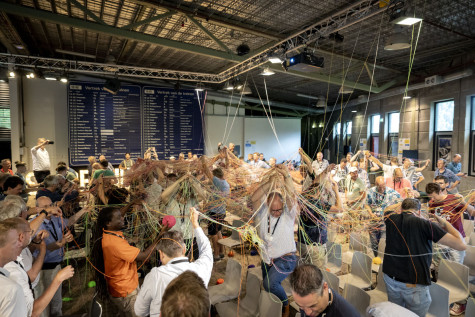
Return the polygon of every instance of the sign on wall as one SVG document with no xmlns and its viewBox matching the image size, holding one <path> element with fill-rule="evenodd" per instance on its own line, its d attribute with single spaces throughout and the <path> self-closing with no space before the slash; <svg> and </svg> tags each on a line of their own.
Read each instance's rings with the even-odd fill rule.
<svg viewBox="0 0 475 317">
<path fill-rule="evenodd" d="M 180 90 L 152 87 L 142 87 L 138 85 L 123 85 L 116 95 L 103 90 L 103 83 L 70 82 L 68 89 L 69 149 L 69 162 L 71 166 L 87 165 L 89 155 L 97 158 L 102 154 L 113 164 L 119 164 L 124 158 L 125 153 L 129 152 L 133 158 L 142 157 L 145 150 L 150 147 L 155 147 L 160 160 L 173 155 L 177 155 L 181 152 L 191 151 L 197 154 L 203 154 L 203 129 L 200 108 L 195 90 Z"/>
</svg>

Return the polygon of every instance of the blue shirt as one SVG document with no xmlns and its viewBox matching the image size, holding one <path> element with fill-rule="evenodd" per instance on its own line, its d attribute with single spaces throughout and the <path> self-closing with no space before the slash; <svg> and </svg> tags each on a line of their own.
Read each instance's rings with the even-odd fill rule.
<svg viewBox="0 0 475 317">
<path fill-rule="evenodd" d="M 223 198 L 228 196 L 230 192 L 230 186 L 226 180 L 217 178 L 216 176 L 213 176 L 213 183 L 219 192 L 220 193 L 212 193 L 210 200 L 210 212 L 212 213 L 221 214 L 225 214 L 226 212 L 226 203 Z"/>
<path fill-rule="evenodd" d="M 460 178 L 453 173 L 455 172 L 453 172 L 446 167 L 443 173 L 441 173 L 439 169 L 436 169 L 434 174 L 434 178 L 440 175 L 447 177 L 448 180 L 450 185 L 455 182 L 460 180 Z"/>
<path fill-rule="evenodd" d="M 462 164 L 461 163 L 457 163 L 451 162 L 446 166 L 446 170 L 447 169 L 451 171 L 455 174 L 461 173 Z"/>
<path fill-rule="evenodd" d="M 367 197 L 367 203 L 370 207 L 373 213 L 377 215 L 382 217 L 385 209 L 389 206 L 397 203 L 402 198 L 398 192 L 391 188 L 386 187 L 385 191 L 382 193 L 378 193 L 376 185 L 368 190 Z"/>
<path fill-rule="evenodd" d="M 49 234 L 49 237 L 45 239 L 46 245 L 62 240 L 63 236 L 63 230 L 65 230 L 68 224 L 68 219 L 52 216 L 51 219 L 52 220 L 44 219 L 38 230 L 47 230 Z M 44 263 L 57 263 L 62 262 L 64 254 L 64 247 L 54 250 L 46 250 L 46 254 L 44 259 Z"/>
</svg>

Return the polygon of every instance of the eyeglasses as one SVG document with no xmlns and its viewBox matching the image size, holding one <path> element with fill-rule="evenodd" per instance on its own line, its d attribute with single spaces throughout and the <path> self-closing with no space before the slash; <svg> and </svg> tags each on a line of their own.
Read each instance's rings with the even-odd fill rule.
<svg viewBox="0 0 475 317">
<path fill-rule="evenodd" d="M 271 209 L 270 212 L 275 213 L 279 212 L 279 213 L 283 211 L 283 208 L 279 209 Z"/>
</svg>

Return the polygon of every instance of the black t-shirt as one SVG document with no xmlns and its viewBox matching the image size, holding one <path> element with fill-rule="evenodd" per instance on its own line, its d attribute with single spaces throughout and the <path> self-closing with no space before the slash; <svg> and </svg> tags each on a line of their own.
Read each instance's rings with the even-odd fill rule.
<svg viewBox="0 0 475 317">
<path fill-rule="evenodd" d="M 314 243 L 325 244 L 327 241 L 327 227 L 328 225 L 326 220 L 328 211 L 330 210 L 331 206 L 327 203 L 313 197 L 307 196 L 308 201 L 310 202 L 312 206 L 306 206 L 306 210 L 302 210 L 300 217 L 298 236 L 298 242 L 305 244 L 310 244 Z"/>
<path fill-rule="evenodd" d="M 331 304 L 327 306 L 325 310 L 316 317 L 359 317 L 361 316 L 358 311 L 340 295 L 339 296 L 338 292 L 331 289 L 333 296 L 333 300 Z M 308 317 L 303 310 L 300 310 L 301 317 Z"/>
<path fill-rule="evenodd" d="M 437 242 L 447 233 L 436 224 L 407 212 L 403 212 L 399 214 L 394 213 L 386 217 L 386 246 L 383 264 L 383 272 L 390 277 L 395 279 L 400 282 L 411 284 L 430 285 L 430 265 L 432 257 L 432 241 Z"/>
</svg>

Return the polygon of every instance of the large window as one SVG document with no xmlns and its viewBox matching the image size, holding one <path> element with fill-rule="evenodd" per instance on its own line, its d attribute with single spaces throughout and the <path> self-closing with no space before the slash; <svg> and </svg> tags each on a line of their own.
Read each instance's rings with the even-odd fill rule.
<svg viewBox="0 0 475 317">
<path fill-rule="evenodd" d="M 397 156 L 398 154 L 398 138 L 399 128 L 400 118 L 400 114 L 399 112 L 395 112 L 393 113 L 389 113 L 388 116 L 388 156 Z"/>
<path fill-rule="evenodd" d="M 446 101 L 435 102 L 435 109 L 434 128 L 435 134 L 433 168 L 435 168 L 438 159 L 443 158 L 449 160 L 452 156 L 452 136 L 454 121 L 454 100 L 444 100 Z"/>
<path fill-rule="evenodd" d="M 335 154 L 337 157 L 339 152 L 341 141 L 341 122 L 337 122 L 334 127 L 335 145 Z"/>
<path fill-rule="evenodd" d="M 351 144 L 352 126 L 352 121 L 347 121 L 345 124 L 343 135 L 344 135 L 344 145 L 348 147 L 348 150 L 350 146 L 351 148 Z"/>
<path fill-rule="evenodd" d="M 370 151 L 374 154 L 378 154 L 379 152 L 379 140 L 380 120 L 380 115 L 378 114 L 379 115 L 374 115 L 370 117 Z"/>
</svg>

